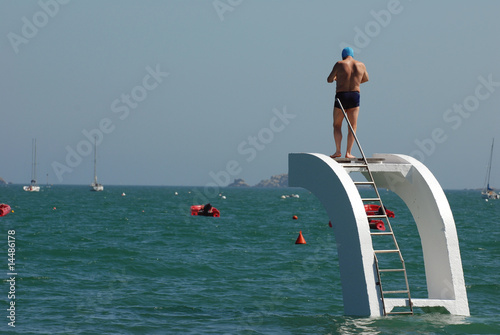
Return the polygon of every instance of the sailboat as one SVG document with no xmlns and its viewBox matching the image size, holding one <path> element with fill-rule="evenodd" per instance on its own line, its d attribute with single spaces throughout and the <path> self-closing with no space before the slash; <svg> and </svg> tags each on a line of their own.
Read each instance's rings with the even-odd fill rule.
<svg viewBox="0 0 500 335">
<path fill-rule="evenodd" d="M 91 191 L 103 191 L 103 185 L 98 183 L 97 179 L 96 168 L 96 151 L 97 143 L 96 145 L 97 139 L 95 136 L 94 145 L 94 180 L 91 184 Z"/>
<path fill-rule="evenodd" d="M 485 185 L 481 193 L 483 199 L 499 199 L 500 195 L 493 190 L 495 189 L 490 188 L 490 178 L 492 162 L 493 151 L 494 143 L 494 138 L 492 142 L 490 156 L 488 165 L 486 178 Z"/>
<path fill-rule="evenodd" d="M 24 191 L 33 192 L 39 192 L 41 187 L 37 185 L 36 176 L 36 139 L 32 139 L 32 165 L 31 180 L 31 184 L 28 186 L 23 186 Z"/>
</svg>

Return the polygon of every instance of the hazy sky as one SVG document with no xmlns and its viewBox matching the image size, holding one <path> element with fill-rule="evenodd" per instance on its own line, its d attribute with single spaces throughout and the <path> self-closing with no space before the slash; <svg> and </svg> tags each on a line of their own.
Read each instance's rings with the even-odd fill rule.
<svg viewBox="0 0 500 335">
<path fill-rule="evenodd" d="M 223 187 L 231 179 L 242 178 L 252 185 L 273 175 L 288 172 L 288 152 L 333 153 L 332 112 L 335 84 L 327 84 L 326 79 L 344 46 L 351 45 L 355 51 L 355 58 L 366 64 L 371 81 L 362 85 L 358 134 L 365 153 L 395 153 L 411 155 L 422 161 L 434 174 L 444 189 L 483 187 L 491 141 L 500 131 L 500 1 L 431 1 L 233 0 L 199 1 L 63 0 L 15 1 L 0 0 L 0 110 L 1 120 L 0 177 L 15 183 L 30 183 L 32 137 L 38 142 L 38 182 L 59 184 L 89 184 L 93 178 L 93 157 L 91 140 L 98 135 L 98 178 L 105 185 L 206 185 L 214 182 Z M 498 135 L 493 165 L 492 184 L 500 187 L 500 139 Z"/>
</svg>

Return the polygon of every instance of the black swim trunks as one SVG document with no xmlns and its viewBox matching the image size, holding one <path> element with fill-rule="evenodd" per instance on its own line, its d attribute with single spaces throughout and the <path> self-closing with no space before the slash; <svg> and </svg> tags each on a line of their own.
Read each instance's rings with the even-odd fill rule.
<svg viewBox="0 0 500 335">
<path fill-rule="evenodd" d="M 356 107 L 358 107 L 360 103 L 360 93 L 356 91 L 351 91 L 349 92 L 337 92 L 335 96 L 335 102 L 334 106 L 338 108 L 340 108 L 340 104 L 338 103 L 337 98 L 340 99 L 341 102 L 344 109 L 348 109 Z"/>
</svg>

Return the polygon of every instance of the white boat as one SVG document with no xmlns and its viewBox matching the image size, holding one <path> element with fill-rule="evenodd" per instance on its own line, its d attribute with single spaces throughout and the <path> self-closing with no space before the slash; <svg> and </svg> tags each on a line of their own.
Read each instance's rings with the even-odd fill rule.
<svg viewBox="0 0 500 335">
<path fill-rule="evenodd" d="M 494 139 L 493 139 L 491 147 L 491 149 L 489 161 L 487 169 L 487 173 L 485 182 L 485 186 L 482 191 L 481 194 L 483 199 L 500 199 L 500 195 L 499 194 L 495 192 L 495 190 L 490 187 L 490 178 L 492 162 L 493 151 L 494 143 Z"/>
<path fill-rule="evenodd" d="M 97 179 L 96 168 L 96 151 L 97 143 L 96 145 L 97 139 L 98 138 L 95 138 L 94 145 L 94 180 L 91 184 L 91 191 L 103 191 L 103 185 L 99 183 L 98 183 Z"/>
<path fill-rule="evenodd" d="M 24 191 L 33 192 L 39 192 L 41 187 L 37 185 L 36 178 L 36 139 L 32 139 L 32 165 L 31 180 L 31 184 L 28 186 L 23 186 Z"/>
</svg>

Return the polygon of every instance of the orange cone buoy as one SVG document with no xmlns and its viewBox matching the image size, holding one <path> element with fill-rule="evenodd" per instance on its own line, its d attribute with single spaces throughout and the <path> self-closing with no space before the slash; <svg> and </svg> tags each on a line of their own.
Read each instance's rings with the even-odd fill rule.
<svg viewBox="0 0 500 335">
<path fill-rule="evenodd" d="M 295 220 L 299 219 L 298 218 L 295 214 L 292 218 Z"/>
<path fill-rule="evenodd" d="M 296 244 L 306 244 L 306 242 L 303 236 L 301 231 L 300 230 L 299 235 L 295 243 Z"/>
</svg>

